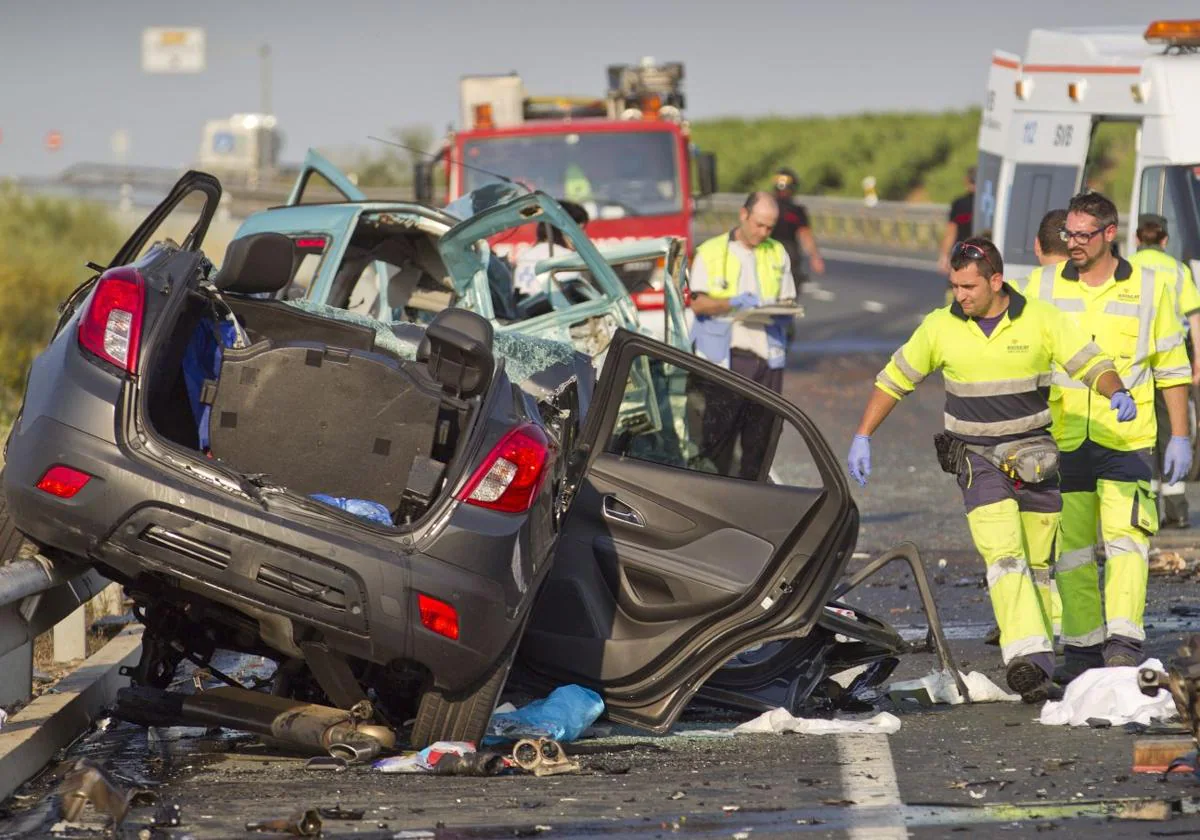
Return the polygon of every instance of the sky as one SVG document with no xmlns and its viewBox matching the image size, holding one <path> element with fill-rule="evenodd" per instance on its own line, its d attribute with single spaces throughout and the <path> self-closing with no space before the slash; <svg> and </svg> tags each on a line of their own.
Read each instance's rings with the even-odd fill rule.
<svg viewBox="0 0 1200 840">
<path fill-rule="evenodd" d="M 688 117 L 834 114 L 883 110 L 940 110 L 980 104 L 992 50 L 1021 53 L 1033 27 L 1127 24 L 1143 27 L 1154 18 L 1200 16 L 1198 0 L 1051 2 L 1044 0 L 823 0 L 740 0 L 734 3 L 705 0 L 291 0 L 36 0 L 0 0 L 0 176 L 48 175 L 81 161 L 114 162 L 113 134 L 126 131 L 130 163 L 185 168 L 196 161 L 204 121 L 260 108 L 260 44 L 271 46 L 271 107 L 284 133 L 283 161 L 299 162 L 307 147 L 378 149 L 366 136 L 405 125 L 428 125 L 439 135 L 458 117 L 458 78 L 471 74 L 520 72 L 530 95 L 604 95 L 608 63 L 634 63 L 644 56 L 685 62 Z M 203 26 L 207 38 L 206 71 L 192 75 L 146 74 L 141 68 L 141 32 L 146 26 Z M 61 133 L 61 149 L 46 150 L 50 131 Z"/>
</svg>

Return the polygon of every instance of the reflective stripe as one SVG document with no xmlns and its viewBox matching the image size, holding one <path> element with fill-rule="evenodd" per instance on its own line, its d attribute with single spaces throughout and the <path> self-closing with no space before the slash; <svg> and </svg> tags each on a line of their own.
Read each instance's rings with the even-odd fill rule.
<svg viewBox="0 0 1200 840">
<path fill-rule="evenodd" d="M 1142 273 L 1141 294 L 1139 304 L 1139 328 L 1135 354 L 1135 362 L 1148 359 L 1153 326 L 1155 298 L 1155 273 L 1150 267 L 1142 267 Z"/>
<path fill-rule="evenodd" d="M 1095 546 L 1087 546 L 1062 552 L 1059 558 L 1055 563 L 1055 574 L 1063 574 L 1087 565 L 1096 563 L 1095 552 Z"/>
<path fill-rule="evenodd" d="M 1038 295 L 1041 299 L 1047 302 L 1055 302 L 1053 299 L 1053 292 L 1055 280 L 1055 271 L 1046 272 L 1045 268 L 1039 268 L 1040 279 Z"/>
<path fill-rule="evenodd" d="M 1037 635 L 1024 638 L 1003 646 L 1001 650 L 1002 660 L 1006 663 L 1019 656 L 1024 656 L 1051 651 L 1052 649 L 1048 638 L 1043 635 Z"/>
<path fill-rule="evenodd" d="M 1073 379 L 1064 372 L 1060 370 L 1056 370 L 1052 372 L 1050 379 L 1052 384 L 1061 388 L 1083 389 L 1087 389 L 1088 386 L 1081 381 Z"/>
<path fill-rule="evenodd" d="M 1078 636 L 1062 635 L 1061 640 L 1064 644 L 1079 647 L 1091 647 L 1103 643 L 1105 636 L 1105 631 L 1102 626 L 1083 635 Z"/>
<path fill-rule="evenodd" d="M 1029 567 L 1025 557 L 999 557 L 987 565 L 987 581 L 989 589 L 997 585 L 1000 580 L 1009 575 L 1028 575 Z"/>
<path fill-rule="evenodd" d="M 1148 369 L 1144 366 L 1139 364 L 1132 364 L 1122 381 L 1126 388 L 1131 389 L 1139 386 L 1148 383 L 1150 374 Z"/>
<path fill-rule="evenodd" d="M 1106 558 L 1112 558 L 1120 555 L 1137 554 L 1144 560 L 1148 559 L 1149 544 L 1140 542 L 1129 536 L 1124 536 L 1105 541 L 1105 548 Z"/>
<path fill-rule="evenodd" d="M 977 382 L 961 382 L 946 378 L 944 384 L 946 392 L 955 396 L 968 397 L 985 397 L 1021 394 L 1035 391 L 1039 383 L 1039 377 L 1036 375 L 1027 377 L 1012 379 Z"/>
<path fill-rule="evenodd" d="M 1053 382 L 1054 374 L 1049 371 L 1038 374 L 1038 387 L 1049 387 Z"/>
<path fill-rule="evenodd" d="M 1141 313 L 1141 308 L 1139 304 L 1129 303 L 1115 301 L 1111 301 L 1105 304 L 1104 311 L 1105 314 L 1121 316 L 1138 317 Z"/>
<path fill-rule="evenodd" d="M 1158 342 L 1156 348 L 1159 353 L 1168 351 L 1184 343 L 1185 339 L 1185 334 L 1181 331 L 1169 337 Z"/>
<path fill-rule="evenodd" d="M 1099 378 L 1106 372 L 1117 372 L 1114 363 L 1108 359 L 1104 359 L 1098 362 L 1081 377 L 1080 381 L 1087 387 L 1092 387 Z"/>
<path fill-rule="evenodd" d="M 892 380 L 886 373 L 886 371 L 881 371 L 877 376 L 875 382 L 903 396 L 912 393 L 912 389 L 907 387 L 902 386 Z"/>
<path fill-rule="evenodd" d="M 1109 637 L 1116 636 L 1120 636 L 1140 641 L 1145 640 L 1145 633 L 1144 628 L 1128 619 L 1119 618 L 1109 619 L 1107 626 L 1107 634 Z"/>
<path fill-rule="evenodd" d="M 926 376 L 920 373 L 907 362 L 900 349 L 894 352 L 891 360 L 904 375 L 909 378 L 914 385 L 919 384 Z"/>
<path fill-rule="evenodd" d="M 1094 359 L 1101 354 L 1100 348 L 1093 342 L 1089 342 L 1073 356 L 1062 365 L 1066 372 L 1072 376 Z"/>
<path fill-rule="evenodd" d="M 1184 366 L 1171 368 L 1154 368 L 1153 372 L 1155 380 L 1182 379 L 1191 379 L 1191 368 Z"/>
<path fill-rule="evenodd" d="M 1183 264 L 1180 262 L 1176 261 L 1176 275 L 1175 294 L 1177 305 L 1179 300 L 1182 296 L 1186 276 Z"/>
<path fill-rule="evenodd" d="M 944 416 L 945 427 L 947 431 L 974 437 L 996 437 L 1041 429 L 1052 423 L 1049 408 L 1031 416 L 996 422 L 979 422 L 960 420 L 947 413 Z"/>
<path fill-rule="evenodd" d="M 1054 298 L 1052 301 L 1057 308 L 1064 312 L 1086 312 L 1086 307 L 1085 303 L 1082 299 L 1072 298 Z"/>
</svg>

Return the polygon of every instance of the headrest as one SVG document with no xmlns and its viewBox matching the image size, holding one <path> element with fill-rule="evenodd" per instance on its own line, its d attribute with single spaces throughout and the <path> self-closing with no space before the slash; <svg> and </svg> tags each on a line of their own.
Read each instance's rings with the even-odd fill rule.
<svg viewBox="0 0 1200 840">
<path fill-rule="evenodd" d="M 292 241 L 285 235 L 275 232 L 262 232 L 236 239 L 229 244 L 221 267 L 213 279 L 214 286 L 223 291 L 245 294 L 274 294 L 287 286 L 293 274 L 296 250 Z"/>
<path fill-rule="evenodd" d="M 479 315 L 464 309 L 449 308 L 440 312 L 428 326 L 418 351 L 418 360 L 427 364 L 430 375 L 448 392 L 461 397 L 473 397 L 485 391 L 490 383 L 494 371 L 493 342 L 493 328 L 491 323 Z"/>
</svg>

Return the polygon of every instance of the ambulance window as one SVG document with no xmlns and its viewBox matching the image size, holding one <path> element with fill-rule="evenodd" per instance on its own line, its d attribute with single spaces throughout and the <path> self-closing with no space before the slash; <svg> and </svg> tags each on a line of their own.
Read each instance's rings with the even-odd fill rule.
<svg viewBox="0 0 1200 840">
<path fill-rule="evenodd" d="M 1076 188 L 1079 170 L 1076 166 L 1035 164 L 1017 164 L 1015 168 L 1003 251 L 1005 261 L 1017 265 L 1037 265 L 1037 259 L 1032 247 L 1041 218 L 1051 209 L 1066 208 Z"/>
<path fill-rule="evenodd" d="M 1142 173 L 1139 197 L 1139 214 L 1146 213 L 1160 213 L 1162 208 L 1163 177 L 1164 173 L 1163 167 L 1147 167 Z"/>
<path fill-rule="evenodd" d="M 1176 172 L 1169 173 L 1172 177 L 1164 177 L 1164 190 L 1161 213 L 1167 221 L 1169 234 L 1165 250 L 1169 254 L 1177 259 L 1182 259 L 1186 237 L 1186 233 L 1189 228 L 1190 216 L 1196 212 L 1193 206 L 1186 181 L 1181 176 L 1181 167 L 1173 167 Z"/>
</svg>

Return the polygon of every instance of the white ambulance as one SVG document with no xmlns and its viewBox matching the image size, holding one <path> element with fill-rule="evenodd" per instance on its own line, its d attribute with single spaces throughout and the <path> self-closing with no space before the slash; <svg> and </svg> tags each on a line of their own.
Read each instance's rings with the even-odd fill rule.
<svg viewBox="0 0 1200 840">
<path fill-rule="evenodd" d="M 1133 253 L 1137 214 L 1151 212 L 1168 218 L 1170 234 L 1167 250 L 1177 258 L 1190 261 L 1195 273 L 1200 267 L 1200 20 L 1152 22 L 1149 26 L 1032 30 L 1024 56 L 994 52 L 980 131 L 974 230 L 988 232 L 1001 250 L 1009 277 L 1022 277 L 1037 264 L 1032 246 L 1041 217 L 1050 209 L 1063 208 L 1090 178 L 1085 166 L 1096 127 L 1106 121 L 1130 122 L 1139 126 L 1131 207 L 1119 207 L 1125 236 L 1121 253 Z"/>
</svg>

